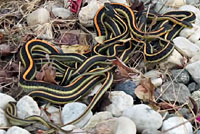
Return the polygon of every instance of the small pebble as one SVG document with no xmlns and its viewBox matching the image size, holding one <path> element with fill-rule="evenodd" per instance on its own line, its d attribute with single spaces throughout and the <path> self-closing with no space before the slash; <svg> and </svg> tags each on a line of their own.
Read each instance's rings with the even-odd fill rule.
<svg viewBox="0 0 200 134">
<path fill-rule="evenodd" d="M 97 124 L 95 128 L 96 130 L 96 134 L 136 134 L 136 127 L 134 122 L 128 118 L 126 117 L 118 117 L 120 118 L 115 118 L 104 121 Z"/>
<path fill-rule="evenodd" d="M 129 95 L 122 91 L 113 91 L 111 92 L 110 93 L 109 98 L 111 102 L 111 104 L 105 107 L 106 112 L 107 111 L 110 111 L 113 115 L 114 116 L 119 117 L 117 116 L 121 116 L 122 112 L 129 107 L 131 107 L 133 104 L 133 98 Z"/>
<path fill-rule="evenodd" d="M 6 134 L 6 131 L 5 130 L 1 130 L 0 128 L 0 134 Z"/>
<path fill-rule="evenodd" d="M 66 124 L 76 119 L 86 110 L 87 106 L 85 104 L 78 102 L 74 102 L 66 104 L 65 104 L 61 113 L 61 117 L 62 117 L 63 124 Z M 76 126 L 82 128 L 89 120 L 92 116 L 93 115 L 91 111 L 90 110 L 86 116 L 85 114 L 85 117 L 81 119 L 78 123 L 74 124 Z"/>
<path fill-rule="evenodd" d="M 195 44 L 190 41 L 191 40 L 193 40 L 189 38 L 190 40 L 189 40 L 184 37 L 177 37 L 173 39 L 174 44 L 177 50 L 180 50 L 178 51 L 186 57 L 189 57 L 190 58 L 194 56 L 195 55 L 200 52 L 200 48 Z M 185 32 L 183 32 L 185 36 L 187 34 L 186 31 L 182 30 Z M 198 37 L 196 38 L 200 38 L 200 36 Z M 191 28 L 190 30 L 192 30 Z M 200 34 L 199 32 L 198 34 Z M 200 29 L 199 30 L 200 32 Z M 194 41 L 195 43 L 195 40 Z"/>
<path fill-rule="evenodd" d="M 200 68 L 199 70 L 200 66 L 200 61 L 196 61 L 196 62 L 191 63 L 186 66 L 185 68 L 189 73 L 192 77 L 195 82 L 199 85 L 200 85 Z"/>
<path fill-rule="evenodd" d="M 34 11 L 27 16 L 27 22 L 29 26 L 33 26 L 37 24 L 41 24 L 48 23 L 50 19 L 50 15 L 47 9 L 43 8 L 39 8 L 41 9 L 38 9 Z"/>
<path fill-rule="evenodd" d="M 161 87 L 156 90 L 155 95 L 156 98 L 160 97 L 162 99 L 168 102 L 176 102 L 182 104 L 186 102 L 191 95 L 191 92 L 190 94 L 188 87 L 181 83 L 171 82 L 167 82 L 165 83 L 161 86 Z"/>
<path fill-rule="evenodd" d="M 161 127 L 162 123 L 162 117 L 159 113 L 155 111 L 150 107 L 148 105 L 142 104 L 138 104 L 126 109 L 125 111 L 124 109 L 123 116 L 130 118 L 136 125 L 137 131 L 140 132 L 141 132 L 146 129 L 159 129 Z"/>
<path fill-rule="evenodd" d="M 188 89 L 189 89 L 191 93 L 199 89 L 199 86 L 194 82 L 190 82 L 192 83 L 188 84 Z"/>
<path fill-rule="evenodd" d="M 142 134 L 162 134 L 161 131 L 159 131 L 155 129 L 144 129 L 146 130 L 142 131 Z"/>
<path fill-rule="evenodd" d="M 12 126 L 14 127 L 9 128 L 6 133 L 7 134 L 30 134 L 30 132 L 28 132 L 28 131 L 17 126 Z"/>
<path fill-rule="evenodd" d="M 37 102 L 33 100 L 33 98 L 29 96 L 25 95 L 27 96 L 23 96 L 17 103 L 17 113 L 18 117 L 23 119 L 30 116 L 34 115 L 38 115 L 39 116 L 41 112 L 39 107 L 38 106 Z"/>
<path fill-rule="evenodd" d="M 176 82 L 186 84 L 188 84 L 189 80 L 190 82 L 190 77 L 188 72 L 185 70 L 181 69 L 178 69 L 170 71 L 172 72 L 172 75 Z"/>
<path fill-rule="evenodd" d="M 6 118 L 4 110 L 3 111 L 0 107 L 0 127 L 8 127 L 8 123 L 9 125 L 7 118 Z"/>
<path fill-rule="evenodd" d="M 58 18 L 67 19 L 70 15 L 71 17 L 71 11 L 70 11 L 68 7 L 68 9 L 55 7 L 53 8 L 52 9 L 52 13 L 53 13 L 55 17 L 60 17 Z"/>
<path fill-rule="evenodd" d="M 8 103 L 8 102 L 12 101 L 10 102 L 15 102 L 16 100 L 10 96 L 6 94 L 2 93 L 0 93 L 1 103 L 0 102 L 0 107 L 1 109 L 5 109 Z"/>
<path fill-rule="evenodd" d="M 193 134 L 193 131 L 192 126 L 190 122 L 188 122 L 180 126 L 166 132 L 165 134 Z M 186 118 L 180 117 L 173 117 L 169 118 L 163 122 L 162 131 L 164 131 L 176 126 L 188 120 L 184 119 Z"/>
<path fill-rule="evenodd" d="M 117 84 L 116 85 L 114 90 L 119 91 L 124 91 L 125 93 L 131 95 L 134 99 L 136 96 L 134 92 L 134 91 L 136 87 L 136 84 L 131 80 L 126 80 L 128 81 L 121 82 Z"/>
<path fill-rule="evenodd" d="M 91 118 L 88 123 L 84 126 L 85 129 L 89 129 L 95 127 L 95 125 L 102 121 L 107 120 L 113 118 L 112 113 L 108 111 L 104 111 L 106 112 L 99 112 L 97 113 L 93 116 Z"/>
</svg>

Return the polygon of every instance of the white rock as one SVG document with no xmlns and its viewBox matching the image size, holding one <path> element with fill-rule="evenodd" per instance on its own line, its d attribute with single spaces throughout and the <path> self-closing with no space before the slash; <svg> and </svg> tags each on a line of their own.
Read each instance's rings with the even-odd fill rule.
<svg viewBox="0 0 200 134">
<path fill-rule="evenodd" d="M 8 102 L 12 101 L 10 102 L 15 102 L 16 100 L 10 96 L 6 94 L 2 93 L 0 93 L 1 102 L 0 103 L 0 107 L 1 109 L 5 109 L 8 103 Z"/>
<path fill-rule="evenodd" d="M 186 0 L 188 5 L 194 5 L 199 3 L 199 0 Z"/>
<path fill-rule="evenodd" d="M 52 10 L 52 14 L 53 13 L 55 17 L 59 17 L 63 19 L 67 19 L 70 15 L 71 17 L 71 12 L 69 8 L 68 9 L 62 8 L 53 8 Z"/>
<path fill-rule="evenodd" d="M 167 6 L 177 8 L 186 4 L 186 1 L 184 0 L 167 0 L 166 5 Z"/>
<path fill-rule="evenodd" d="M 188 122 L 184 124 L 171 130 L 166 132 L 165 134 L 193 134 L 193 131 L 192 126 L 190 122 Z M 182 117 L 172 117 L 170 118 L 169 118 L 163 122 L 162 131 L 164 131 L 176 126 L 186 121 L 188 121 Z"/>
<path fill-rule="evenodd" d="M 37 102 L 36 104 L 36 100 L 35 102 L 32 97 L 28 96 L 25 96 L 21 98 L 17 103 L 17 113 L 18 117 L 23 119 L 30 116 L 34 115 L 38 115 L 39 116 L 41 112 L 39 108 Z"/>
<path fill-rule="evenodd" d="M 163 79 L 161 78 L 157 78 L 155 79 L 151 79 L 152 84 L 156 87 L 158 87 L 162 85 L 163 81 Z"/>
<path fill-rule="evenodd" d="M 1 130 L 0 128 L 0 134 L 6 134 L 6 131 L 5 130 Z"/>
<path fill-rule="evenodd" d="M 185 56 L 190 58 L 199 53 L 200 52 L 200 48 L 198 46 L 191 42 L 187 39 L 184 37 L 175 37 L 177 38 L 173 39 L 174 45 L 175 45 L 177 50 Z"/>
<path fill-rule="evenodd" d="M 126 117 L 121 117 L 117 118 L 109 119 L 109 120 L 98 123 L 95 128 L 96 128 L 96 134 L 136 134 L 136 128 L 135 123 L 128 118 Z"/>
<path fill-rule="evenodd" d="M 148 105 L 142 104 L 137 104 L 139 105 L 135 105 L 130 108 L 129 108 L 125 110 L 124 109 L 123 116 L 129 117 L 136 125 L 136 129 L 137 127 L 138 132 L 141 132 L 146 129 L 159 129 L 161 127 L 162 123 L 162 117 L 159 113 L 155 111 L 150 107 Z"/>
<path fill-rule="evenodd" d="M 195 81 L 199 84 L 200 84 L 200 68 L 199 70 L 200 66 L 200 61 L 195 61 L 197 62 L 194 62 L 190 64 L 188 64 L 185 68 L 190 74 L 194 80 Z"/>
<path fill-rule="evenodd" d="M 111 3 L 119 3 L 123 4 L 128 5 L 127 0 L 110 0 Z"/>
<path fill-rule="evenodd" d="M 29 26 L 33 26 L 37 24 L 41 24 L 48 23 L 50 19 L 50 15 L 47 9 L 43 8 L 39 8 L 41 9 L 38 9 L 34 11 L 30 14 L 27 16 L 27 22 Z"/>
<path fill-rule="evenodd" d="M 81 24 L 87 27 L 93 26 L 93 21 L 94 17 L 96 14 L 96 13 L 99 9 L 100 8 L 104 5 L 105 2 L 108 2 L 108 0 L 93 0 L 89 3 L 88 4 L 88 5 L 84 7 L 82 7 L 79 13 L 79 16 L 78 17 Z"/>
<path fill-rule="evenodd" d="M 87 106 L 85 104 L 77 102 L 75 102 L 71 103 L 65 104 L 61 113 L 63 124 L 66 124 L 76 119 L 86 110 Z M 79 122 L 75 124 L 74 125 L 81 128 L 82 127 L 87 123 L 92 116 L 93 115 L 91 111 L 89 111 L 87 115 L 83 116 L 85 117 L 81 119 L 80 122 Z"/>
<path fill-rule="evenodd" d="M 163 70 L 175 67 L 175 66 L 179 66 L 182 67 L 183 66 L 182 63 L 183 58 L 179 52 L 175 49 L 174 50 L 169 57 L 165 60 L 161 62 L 160 63 L 159 65 L 162 70 Z"/>
<path fill-rule="evenodd" d="M 41 115 L 44 119 L 49 120 L 54 123 L 57 124 L 62 124 L 60 113 L 60 110 L 54 106 L 51 105 L 49 106 L 44 105 L 40 108 L 42 108 L 41 113 Z M 46 112 L 51 115 L 52 116 L 48 116 L 46 113 Z M 43 110 L 44 109 L 46 110 Z"/>
<path fill-rule="evenodd" d="M 29 134 L 31 133 L 26 130 L 16 126 L 12 126 L 14 127 L 9 128 L 7 132 L 5 133 L 8 134 Z"/>
<path fill-rule="evenodd" d="M 5 115 L 4 109 L 3 111 L 0 107 L 0 127 L 8 127 L 8 121 Z"/>
<path fill-rule="evenodd" d="M 95 127 L 95 125 L 102 121 L 109 119 L 111 119 L 113 117 L 111 112 L 107 111 L 103 112 L 99 112 L 97 113 L 93 116 L 91 118 L 87 124 L 86 124 L 84 128 L 89 129 Z"/>
<path fill-rule="evenodd" d="M 180 10 L 187 11 L 191 11 L 195 13 L 197 19 L 200 20 L 200 10 L 197 8 L 191 5 L 186 5 L 182 6 L 178 9 Z"/>
<path fill-rule="evenodd" d="M 117 116 L 121 116 L 122 112 L 129 107 L 131 107 L 133 104 L 133 98 L 129 95 L 127 94 L 123 91 L 112 91 L 111 93 L 110 91 L 109 99 L 111 102 L 111 104 L 105 107 L 106 112 L 107 111 L 110 111 L 113 115 L 114 116 L 119 117 Z"/>
<path fill-rule="evenodd" d="M 193 63 L 200 60 L 200 53 L 195 55 L 189 60 L 189 63 Z"/>
<path fill-rule="evenodd" d="M 195 24 L 193 24 L 193 28 L 185 28 L 180 32 L 180 36 L 182 36 L 186 38 L 187 38 L 194 43 L 198 41 L 199 41 L 200 37 L 200 26 Z"/>
</svg>

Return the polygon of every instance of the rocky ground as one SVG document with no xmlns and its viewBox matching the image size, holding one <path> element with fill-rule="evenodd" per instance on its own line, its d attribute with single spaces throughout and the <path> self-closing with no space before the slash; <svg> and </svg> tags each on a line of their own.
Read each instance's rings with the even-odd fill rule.
<svg viewBox="0 0 200 134">
<path fill-rule="evenodd" d="M 119 78 L 114 82 L 111 90 L 106 93 L 96 110 L 90 111 L 78 124 L 66 126 L 62 129 L 70 130 L 72 134 L 78 133 L 81 134 L 173 134 L 200 134 L 200 43 L 200 0 L 149 0 L 137 1 L 143 4 L 146 8 L 153 7 L 154 11 L 161 14 L 173 10 L 180 10 L 193 11 L 197 17 L 193 24 L 193 28 L 185 28 L 180 32 L 179 36 L 172 40 L 176 48 L 168 58 L 161 62 L 155 65 L 145 64 L 141 58 L 134 64 L 128 68 L 138 71 L 140 75 L 130 75 L 130 77 L 123 77 Z M 83 0 L 81 6 L 78 5 L 76 9 L 71 10 L 68 0 L 47 1 L 37 0 L 24 0 L 0 2 L 0 50 L 1 54 L 0 65 L 0 134 L 27 134 L 34 133 L 41 134 L 45 133 L 46 128 L 40 124 L 35 124 L 27 127 L 11 126 L 5 115 L 4 111 L 9 101 L 17 101 L 17 113 L 18 117 L 23 119 L 32 115 L 39 115 L 50 122 L 61 125 L 69 122 L 77 118 L 87 107 L 85 103 L 94 93 L 89 94 L 83 101 L 69 103 L 62 106 L 48 104 L 40 105 L 29 96 L 25 95 L 22 90 L 18 87 L 18 76 L 23 69 L 19 60 L 18 52 L 20 47 L 29 40 L 33 38 L 39 38 L 50 42 L 57 45 L 63 52 L 80 52 L 87 51 L 92 45 L 96 44 L 95 37 L 95 32 L 93 26 L 93 19 L 98 9 L 106 2 L 116 2 L 130 5 L 134 3 L 134 0 L 127 1 L 125 0 Z M 100 87 L 102 85 L 96 85 L 94 91 Z M 57 132 L 61 134 L 64 132 Z"/>
</svg>

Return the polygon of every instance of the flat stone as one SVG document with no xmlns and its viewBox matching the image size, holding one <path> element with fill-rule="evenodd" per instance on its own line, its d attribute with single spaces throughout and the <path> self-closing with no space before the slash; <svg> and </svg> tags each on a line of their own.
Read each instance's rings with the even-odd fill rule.
<svg viewBox="0 0 200 134">
<path fill-rule="evenodd" d="M 133 104 L 133 98 L 129 95 L 122 91 L 113 91 L 111 92 L 110 93 L 109 98 L 111 102 L 111 104 L 105 107 L 106 112 L 107 111 L 110 111 L 113 115 L 114 116 L 119 117 L 117 116 L 121 116 L 122 112 L 129 107 L 131 107 Z"/>
<path fill-rule="evenodd" d="M 187 57 L 191 58 L 192 57 L 198 53 L 200 52 L 200 48 L 196 45 L 184 37 L 175 37 L 177 38 L 173 39 L 174 45 L 175 45 L 177 50 L 182 54 Z M 187 32 L 184 32 L 184 36 L 186 33 Z M 200 36 L 199 37 L 200 39 Z"/>
<path fill-rule="evenodd" d="M 162 131 L 164 131 L 170 129 L 170 128 L 175 127 L 174 129 L 168 131 L 164 134 L 193 134 L 193 131 L 192 126 L 190 122 L 184 123 L 184 124 L 177 127 L 174 126 L 176 126 L 182 123 L 188 121 L 182 117 L 172 117 L 170 118 L 169 118 L 163 122 Z"/>
<path fill-rule="evenodd" d="M 4 110 L 0 108 L 0 127 L 8 127 L 9 124 L 7 118 L 6 118 Z"/>
<path fill-rule="evenodd" d="M 12 97 L 6 94 L 2 93 L 0 93 L 1 103 L 0 102 L 0 107 L 1 109 L 5 109 L 8 103 L 8 102 L 12 101 L 10 102 L 16 102 L 16 100 Z"/>
<path fill-rule="evenodd" d="M 97 124 L 95 128 L 96 130 L 96 134 L 136 134 L 136 127 L 133 121 L 126 117 L 118 117 L 120 118 L 115 118 L 104 121 Z"/>
<path fill-rule="evenodd" d="M 9 128 L 6 133 L 7 134 L 31 134 L 31 133 L 24 129 L 16 126 L 12 126 L 14 127 Z"/>
<path fill-rule="evenodd" d="M 159 96 L 162 100 L 164 100 L 168 102 L 175 102 L 180 103 L 182 104 L 186 102 L 191 95 L 188 88 L 184 84 L 180 83 L 172 82 L 167 82 L 165 83 L 161 86 L 161 87 L 156 90 L 155 94 L 156 100 Z"/>
<path fill-rule="evenodd" d="M 162 123 L 162 117 L 159 113 L 155 111 L 150 107 L 148 105 L 142 104 L 137 104 L 139 105 L 135 105 L 129 108 L 125 109 L 122 115 L 131 119 L 136 125 L 137 131 L 140 132 L 141 132 L 146 129 L 159 129 L 161 127 Z"/>
<path fill-rule="evenodd" d="M 199 70 L 200 66 L 200 61 L 196 61 L 196 62 L 191 63 L 186 66 L 185 68 L 189 73 L 192 77 L 194 81 L 200 85 L 200 68 Z"/>
<path fill-rule="evenodd" d="M 106 112 L 99 112 L 92 116 L 88 123 L 86 124 L 84 128 L 87 129 L 89 129 L 95 127 L 96 125 L 97 124 L 102 121 L 107 120 L 113 118 L 112 113 L 108 111 L 104 111 Z"/>
<path fill-rule="evenodd" d="M 62 110 L 61 115 L 63 123 L 64 124 L 66 124 L 76 119 L 86 110 L 87 106 L 85 104 L 78 102 L 73 102 L 71 103 L 65 104 Z M 91 111 L 89 111 L 88 114 L 83 117 L 79 122 L 74 124 L 76 126 L 81 128 L 85 126 L 83 125 L 87 125 L 86 124 L 92 116 L 93 115 Z"/>
<path fill-rule="evenodd" d="M 29 96 L 25 95 L 27 96 L 24 96 L 18 101 L 16 107 L 17 105 L 17 113 L 18 117 L 23 119 L 30 116 L 34 115 L 38 115 L 39 116 L 41 112 L 39 107 L 38 106 L 37 102 L 33 100 L 33 98 Z"/>
</svg>

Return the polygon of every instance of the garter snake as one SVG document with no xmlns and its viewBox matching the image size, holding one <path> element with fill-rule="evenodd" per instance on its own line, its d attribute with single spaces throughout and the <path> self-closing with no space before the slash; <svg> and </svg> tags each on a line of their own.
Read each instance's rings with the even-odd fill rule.
<svg viewBox="0 0 200 134">
<path fill-rule="evenodd" d="M 89 92 L 92 87 L 101 82 L 103 83 L 101 87 L 92 99 L 87 108 L 79 117 L 68 124 L 76 123 L 91 110 L 102 96 L 110 87 L 113 81 L 113 76 L 112 71 L 115 67 L 109 62 L 119 57 L 125 64 L 129 57 L 131 52 L 136 50 L 138 46 L 143 48 L 144 60 L 148 62 L 158 62 L 170 55 L 174 48 L 174 47 L 171 41 L 180 31 L 184 27 L 191 27 L 191 22 L 195 20 L 195 16 L 194 13 L 186 11 L 173 11 L 157 16 L 157 21 L 161 23 L 159 26 L 152 31 L 144 31 L 138 28 L 138 23 L 141 24 L 143 19 L 136 19 L 141 21 L 139 22 L 136 21 L 135 12 L 129 8 L 129 7 L 119 3 L 106 3 L 103 7 L 99 9 L 94 18 L 94 26 L 98 36 L 105 36 L 104 40 L 102 44 L 97 44 L 92 48 L 91 52 L 87 53 L 90 57 L 83 54 L 77 54 L 73 53 L 63 54 L 54 46 L 44 41 L 35 39 L 28 42 L 20 49 L 20 57 L 23 64 L 24 64 L 25 70 L 20 77 L 19 82 L 19 86 L 23 88 L 30 96 L 44 99 L 57 104 L 64 104 L 78 100 Z M 36 121 L 42 122 L 42 123 L 51 128 L 60 129 L 60 127 L 56 127 L 45 121 L 40 117 L 34 116 L 24 119 L 25 120 L 17 118 L 15 103 L 9 103 L 9 104 L 6 110 L 6 115 L 12 124 L 23 125 L 31 124 Z M 53 66 L 57 68 L 56 70 L 59 75 L 55 77 L 60 80 L 59 85 L 52 84 L 42 81 L 36 80 L 35 77 L 37 72 L 42 65 L 47 63 L 51 62 Z M 154 19 L 155 14 L 149 13 L 146 18 L 151 21 Z M 77 64 L 72 67 L 66 64 L 70 61 Z M 154 46 L 158 43 L 158 47 Z M 163 37 L 163 40 L 158 39 Z"/>
</svg>

